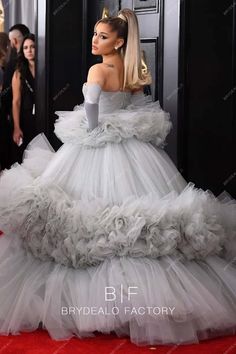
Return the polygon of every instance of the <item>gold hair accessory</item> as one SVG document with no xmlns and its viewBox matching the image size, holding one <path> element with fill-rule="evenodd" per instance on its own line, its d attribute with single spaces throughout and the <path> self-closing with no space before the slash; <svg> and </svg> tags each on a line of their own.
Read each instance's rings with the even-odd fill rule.
<svg viewBox="0 0 236 354">
<path fill-rule="evenodd" d="M 106 6 L 105 8 L 104 6 L 102 14 L 102 18 L 108 18 L 109 16 L 109 10 Z"/>
<path fill-rule="evenodd" d="M 147 74 L 148 73 L 148 69 L 146 57 L 146 54 L 144 50 L 141 51 L 141 56 L 142 72 L 143 74 Z"/>
</svg>

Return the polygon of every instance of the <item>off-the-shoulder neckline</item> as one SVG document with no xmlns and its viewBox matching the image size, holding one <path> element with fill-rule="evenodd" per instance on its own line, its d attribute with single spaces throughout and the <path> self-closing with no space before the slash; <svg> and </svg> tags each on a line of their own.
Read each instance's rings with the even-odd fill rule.
<svg viewBox="0 0 236 354">
<path fill-rule="evenodd" d="M 99 84 L 97 83 L 89 83 L 89 85 L 95 85 L 100 87 L 102 92 L 107 93 L 121 93 L 132 94 L 132 92 L 130 91 L 124 91 L 120 90 L 114 91 L 107 91 L 103 90 Z M 88 83 L 86 81 L 83 85 L 83 86 L 87 86 Z"/>
</svg>

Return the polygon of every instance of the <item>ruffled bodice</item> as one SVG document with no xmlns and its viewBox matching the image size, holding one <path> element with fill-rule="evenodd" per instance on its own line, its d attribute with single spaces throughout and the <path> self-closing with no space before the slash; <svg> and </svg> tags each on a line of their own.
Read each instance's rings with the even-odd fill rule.
<svg viewBox="0 0 236 354">
<path fill-rule="evenodd" d="M 68 142 L 90 147 L 99 147 L 103 146 L 107 143 L 117 143 L 134 137 L 142 141 L 154 143 L 157 146 L 162 146 L 171 128 L 170 115 L 162 110 L 158 101 L 152 102 L 150 96 L 146 96 L 142 93 L 131 94 L 130 92 L 119 91 L 117 92 L 108 92 L 102 91 L 100 96 L 99 105 L 99 125 L 92 132 L 88 131 L 88 123 L 84 107 L 83 105 L 76 106 L 73 111 L 59 111 L 55 113 L 60 117 L 55 124 L 55 133 L 63 143 Z M 86 97 L 87 84 L 83 85 L 83 92 Z"/>
</svg>

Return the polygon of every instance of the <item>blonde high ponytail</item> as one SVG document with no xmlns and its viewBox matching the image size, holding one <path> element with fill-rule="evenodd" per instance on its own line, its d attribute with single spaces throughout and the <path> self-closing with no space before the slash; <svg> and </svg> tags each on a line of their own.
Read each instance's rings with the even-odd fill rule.
<svg viewBox="0 0 236 354">
<path fill-rule="evenodd" d="M 104 23 L 111 26 L 112 30 L 117 32 L 117 36 L 124 39 L 124 43 L 122 47 L 118 49 L 124 61 L 124 74 L 123 89 L 132 89 L 130 90 L 138 89 L 143 86 L 151 83 L 151 78 L 150 74 L 148 70 L 142 70 L 142 66 L 140 44 L 138 21 L 136 15 L 132 10 L 128 9 L 124 9 L 119 12 L 117 17 L 106 17 L 99 20 L 95 25 L 95 27 L 100 23 Z"/>
<path fill-rule="evenodd" d="M 151 77 L 149 72 L 143 72 L 142 69 L 141 53 L 140 44 L 139 29 L 137 17 L 133 11 L 129 9 L 124 9 L 118 12 L 118 17 L 127 23 L 128 26 L 127 39 L 126 43 L 122 49 L 121 47 L 121 53 L 123 57 L 124 61 L 124 88 L 135 89 L 141 86 L 147 85 L 151 83 Z"/>
</svg>

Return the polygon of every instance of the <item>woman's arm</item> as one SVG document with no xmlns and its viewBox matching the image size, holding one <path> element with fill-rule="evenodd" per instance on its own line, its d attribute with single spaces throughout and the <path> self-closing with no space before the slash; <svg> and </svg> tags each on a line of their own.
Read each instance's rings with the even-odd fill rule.
<svg viewBox="0 0 236 354">
<path fill-rule="evenodd" d="M 85 97 L 85 103 L 84 105 L 86 114 L 88 121 L 88 128 L 91 130 L 95 129 L 98 125 L 98 121 L 99 107 L 98 107 L 100 95 L 105 82 L 105 76 L 100 64 L 96 64 L 90 68 L 87 79 L 87 89 Z"/>
<path fill-rule="evenodd" d="M 17 69 L 14 73 L 12 80 L 12 91 L 13 95 L 12 108 L 13 117 L 14 125 L 13 139 L 16 144 L 19 145 L 20 143 L 20 139 L 23 138 L 23 133 L 20 128 L 20 118 L 21 98 L 21 83 L 20 74 L 18 70 Z"/>
</svg>

